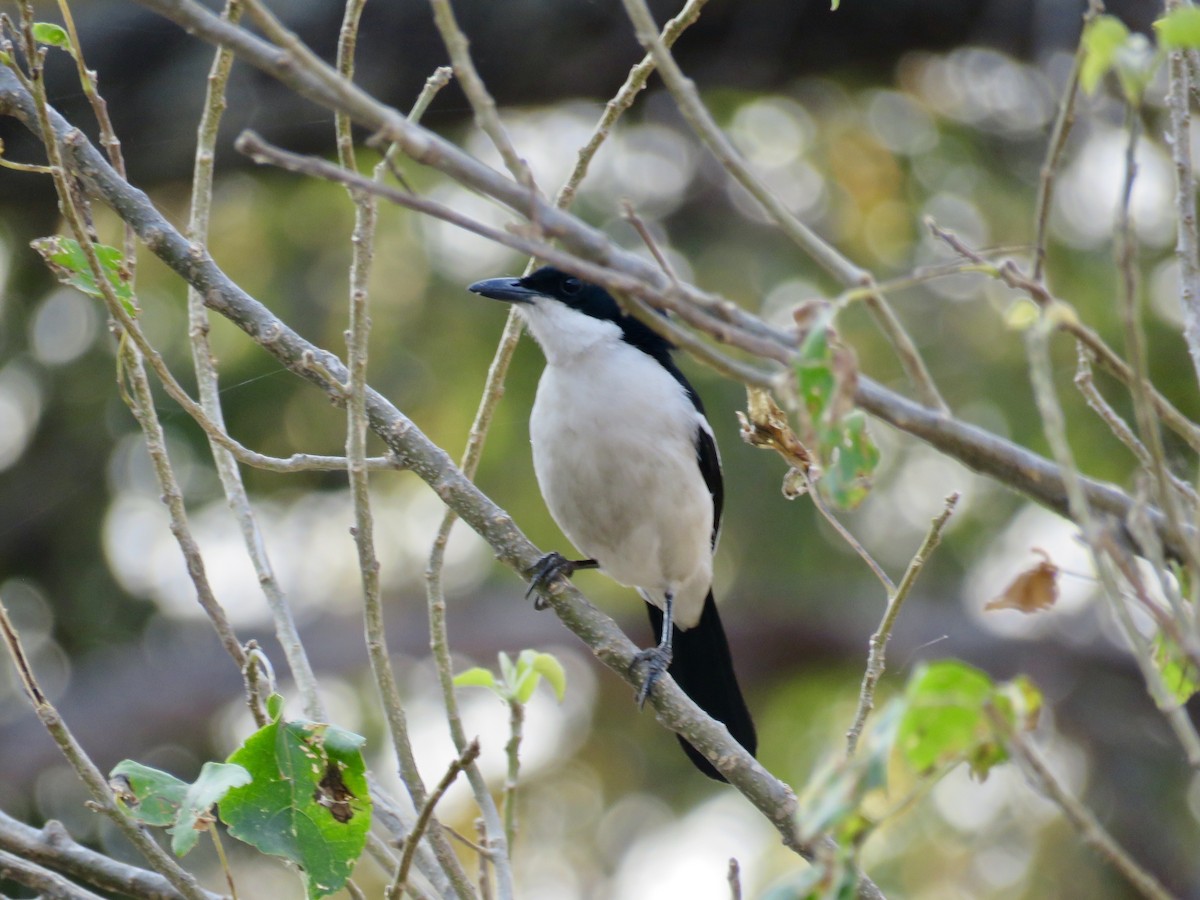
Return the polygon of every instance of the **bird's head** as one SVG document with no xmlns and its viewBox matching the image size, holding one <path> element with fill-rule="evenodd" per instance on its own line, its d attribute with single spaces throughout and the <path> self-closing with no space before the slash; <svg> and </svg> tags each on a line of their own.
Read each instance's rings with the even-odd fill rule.
<svg viewBox="0 0 1200 900">
<path fill-rule="evenodd" d="M 615 299 L 604 288 L 547 265 L 524 277 L 503 277 L 480 281 L 470 285 L 469 290 L 484 297 L 518 304 L 534 336 L 551 362 L 585 351 L 604 342 L 623 341 L 657 358 L 667 355 L 672 348 L 670 343 L 639 320 L 623 312 Z"/>
</svg>

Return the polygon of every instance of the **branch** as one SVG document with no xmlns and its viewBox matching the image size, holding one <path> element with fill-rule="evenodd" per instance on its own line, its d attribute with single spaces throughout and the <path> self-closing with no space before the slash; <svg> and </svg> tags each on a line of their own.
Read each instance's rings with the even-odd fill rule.
<svg viewBox="0 0 1200 900">
<path fill-rule="evenodd" d="M 40 830 L 27 825 L 0 811 L 0 848 L 33 863 L 62 872 L 80 881 L 86 882 L 101 890 L 137 897 L 141 900 L 176 900 L 182 896 L 163 875 L 118 861 L 106 855 L 89 849 L 74 841 L 61 823 L 51 819 Z M 202 896 L 208 900 L 219 900 L 219 895 L 203 891 Z"/>
<path fill-rule="evenodd" d="M 69 136 L 65 143 L 73 168 L 88 193 L 105 200 L 135 228 L 149 249 L 200 291 L 209 307 L 225 316 L 293 372 L 327 392 L 335 402 L 345 403 L 346 368 L 335 356 L 312 345 L 232 282 L 203 250 L 190 244 L 157 211 L 144 194 L 117 177 L 86 139 L 57 116 L 53 126 Z M 542 555 L 507 514 L 461 473 L 447 454 L 381 395 L 368 387 L 366 394 L 368 421 L 403 467 L 416 474 L 492 547 L 499 561 L 520 573 L 527 572 Z M 796 802 L 792 790 L 769 773 L 730 737 L 724 726 L 710 719 L 667 678 L 650 698 L 659 722 L 705 753 L 714 764 L 779 829 L 785 844 L 803 855 L 811 856 L 814 850 L 800 839 L 794 817 Z M 641 686 L 632 666 L 638 649 L 610 618 L 594 607 L 572 586 L 556 585 L 546 593 L 559 618 L 590 648 L 597 658 L 633 688 Z M 0 70 L 0 112 L 8 111 L 27 121 L 22 100 L 25 93 L 15 79 Z M 863 896 L 880 896 L 872 884 Z"/>
<path fill-rule="evenodd" d="M 422 836 L 431 823 L 437 827 L 441 827 L 433 817 L 433 812 L 437 804 L 461 772 L 476 760 L 481 749 L 477 739 L 471 742 L 458 758 L 452 761 L 446 772 L 425 800 L 422 805 L 411 831 L 405 840 L 402 856 L 398 865 L 395 877 L 387 892 L 388 900 L 401 897 L 407 886 L 407 877 L 412 863 L 415 850 Z"/>
<path fill-rule="evenodd" d="M 119 806 L 105 778 L 70 731 L 39 685 L 17 633 L 0 599 L 0 635 L 17 670 L 20 681 L 38 717 L 90 794 L 95 808 L 108 817 L 157 871 L 163 875 L 186 900 L 208 900 L 208 896 L 193 875 L 186 871 L 144 831 L 142 827 Z"/>
<path fill-rule="evenodd" d="M 1065 483 L 1060 469 L 1053 462 L 1020 446 L 907 399 L 860 375 L 854 401 L 867 412 L 921 439 L 978 472 L 993 477 L 1056 512 L 1068 515 Z M 361 179 L 363 187 L 420 212 L 445 219 L 505 245 L 537 256 L 619 293 L 641 298 L 655 307 L 672 310 L 690 323 L 744 350 L 784 362 L 792 358 L 780 342 L 763 341 L 744 332 L 716 324 L 714 319 L 677 296 L 581 259 L 547 244 L 509 232 L 484 226 L 424 198 L 380 186 L 371 187 L 369 181 Z M 269 147 L 251 135 L 243 134 L 240 145 L 256 154 L 293 170 L 345 182 L 355 177 L 321 160 L 292 154 Z M 1124 519 L 1133 508 L 1135 500 L 1115 486 L 1079 476 L 1082 489 L 1096 508 Z M 1182 557 L 1185 545 L 1180 529 L 1171 527 L 1156 508 L 1146 512 L 1171 555 Z M 773 387 L 775 379 L 741 366 L 725 369 L 751 385 Z M 673 340 L 684 340 L 671 323 L 661 324 L 646 316 L 648 323 L 666 331 Z"/>
<path fill-rule="evenodd" d="M 901 365 L 925 404 L 944 412 L 948 411 L 914 343 L 882 294 L 874 289 L 874 276 L 849 260 L 788 210 L 780 197 L 758 178 L 733 144 L 716 123 L 702 101 L 691 79 L 687 78 L 657 33 L 653 18 L 645 0 L 623 0 L 639 41 L 653 58 L 666 85 L 684 118 L 725 169 L 760 205 L 785 235 L 844 286 L 865 288 L 863 300 L 896 353 Z"/>
<path fill-rule="evenodd" d="M 960 495 L 955 491 L 945 499 L 943 509 L 933 520 L 921 545 L 912 558 L 899 585 L 890 593 L 884 615 L 877 630 L 870 639 L 868 660 L 861 686 L 858 705 L 853 722 L 847 733 L 847 756 L 853 756 L 868 715 L 873 708 L 876 687 L 885 670 L 886 649 L 900 611 L 927 560 L 940 542 L 943 531 L 958 502 Z"/>
<path fill-rule="evenodd" d="M 993 725 L 1002 737 L 1014 760 L 1039 791 L 1057 804 L 1085 842 L 1094 849 L 1116 869 L 1144 896 L 1153 900 L 1171 900 L 1172 894 L 1151 874 L 1140 866 L 1108 833 L 1091 812 L 1062 785 L 1032 745 L 1010 727 L 1003 715 L 989 705 L 986 711 Z"/>
<path fill-rule="evenodd" d="M 344 398 L 337 383 L 346 373 L 339 360 L 307 343 L 224 276 L 207 255 L 188 245 L 155 211 L 145 195 L 118 179 L 81 137 L 72 136 L 65 142 L 71 163 L 83 179 L 85 190 L 106 200 L 133 225 L 154 252 L 203 292 L 206 304 L 228 316 L 293 371 L 330 393 L 336 400 Z M 1055 508 L 1064 508 L 1062 477 L 1048 461 L 978 429 L 944 418 L 863 378 L 856 395 L 863 408 L 926 439 L 980 471 L 991 473 Z M 522 571 L 538 554 L 506 515 L 469 484 L 441 450 L 429 442 L 401 413 L 372 391 L 367 394 L 370 422 L 401 460 L 426 481 L 490 543 L 504 562 Z M 575 591 L 563 588 L 553 602 L 560 616 L 608 664 L 623 677 L 634 648 L 606 618 L 597 614 Z M 716 760 L 719 768 L 757 804 L 769 807 L 768 815 L 787 838 L 794 831 L 789 819 L 794 803 L 789 792 L 734 747 Z M 729 746 L 724 730 L 700 716 L 671 684 L 654 696 L 660 719 L 698 744 L 709 748 Z M 1127 514 L 1132 500 L 1112 486 L 1081 482 L 1099 508 L 1107 505 Z M 6 73 L 0 73 L 0 108 L 29 121 L 23 110 L 20 85 Z M 57 119 L 53 126 L 67 136 L 70 127 Z M 1160 514 L 1154 527 L 1163 530 Z"/>
<path fill-rule="evenodd" d="M 91 891 L 76 885 L 55 873 L 4 850 L 0 850 L 0 879 L 10 879 L 37 891 L 41 900 L 103 900 L 100 896 Z"/>
<path fill-rule="evenodd" d="M 1170 129 L 1167 143 L 1171 151 L 1176 176 L 1175 207 L 1178 221 L 1176 255 L 1180 265 L 1180 299 L 1184 320 L 1184 335 L 1194 368 L 1200 378 L 1200 247 L 1192 156 L 1189 97 L 1191 74 L 1184 50 L 1169 53 L 1169 82 L 1167 100 L 1170 113 Z M 1166 9 L 1172 10 L 1182 6 L 1181 0 L 1167 0 Z"/>
<path fill-rule="evenodd" d="M 317 721 L 328 721 L 309 659 L 299 637 L 292 611 L 272 566 L 258 522 L 248 497 L 237 462 L 255 465 L 248 453 L 237 454 L 206 428 L 215 468 L 228 504 L 239 526 L 248 556 L 255 571 L 273 620 L 277 637 L 302 700 L 306 715 Z M 226 103 L 225 91 L 233 61 L 232 52 L 219 47 L 210 68 L 203 112 L 197 130 L 197 144 L 193 171 L 192 194 L 187 233 L 194 242 L 207 243 L 217 136 Z M 208 315 L 199 292 L 189 286 L 188 294 L 189 337 L 201 408 L 221 434 L 227 434 L 221 403 L 218 375 L 209 337 Z M 227 0 L 223 16 L 236 24 L 243 9 L 237 0 Z"/>
<path fill-rule="evenodd" d="M 435 168 L 465 186 L 496 199 L 524 218 L 534 221 L 546 238 L 559 240 L 567 250 L 626 276 L 627 291 L 640 284 L 665 290 L 671 286 L 665 274 L 645 259 L 612 243 L 604 232 L 561 210 L 520 183 L 488 167 L 452 143 L 418 125 L 345 80 L 309 52 L 289 51 L 228 23 L 192 0 L 137 0 L 205 40 L 231 48 L 237 56 L 318 105 L 345 112 L 357 124 L 396 144 L 401 151 L 417 162 Z M 721 319 L 786 348 L 795 342 L 725 299 L 700 290 L 690 285 L 680 284 L 683 297 Z"/>
</svg>

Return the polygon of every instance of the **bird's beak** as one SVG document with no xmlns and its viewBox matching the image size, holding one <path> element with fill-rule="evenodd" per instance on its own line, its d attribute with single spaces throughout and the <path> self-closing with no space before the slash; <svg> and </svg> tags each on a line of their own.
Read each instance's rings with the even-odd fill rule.
<svg viewBox="0 0 1200 900">
<path fill-rule="evenodd" d="M 538 293 L 522 285 L 519 278 L 509 276 L 484 280 L 470 285 L 468 290 L 472 292 L 491 299 L 519 303 L 532 303 Z"/>
</svg>

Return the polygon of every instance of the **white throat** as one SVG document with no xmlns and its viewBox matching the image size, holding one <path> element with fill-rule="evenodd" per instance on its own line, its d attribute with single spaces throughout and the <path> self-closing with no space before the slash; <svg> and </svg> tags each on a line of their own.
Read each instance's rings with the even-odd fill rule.
<svg viewBox="0 0 1200 900">
<path fill-rule="evenodd" d="M 522 304 L 519 308 L 532 334 L 542 349 L 549 365 L 554 366 L 568 364 L 573 360 L 603 344 L 616 344 L 622 341 L 622 332 L 615 323 L 594 318 L 553 299 L 536 298 L 532 303 Z"/>
</svg>

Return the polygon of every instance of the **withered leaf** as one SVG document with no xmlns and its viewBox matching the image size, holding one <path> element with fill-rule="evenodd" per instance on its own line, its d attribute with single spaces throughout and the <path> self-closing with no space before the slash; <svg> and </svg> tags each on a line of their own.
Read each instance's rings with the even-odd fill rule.
<svg viewBox="0 0 1200 900">
<path fill-rule="evenodd" d="M 786 415 L 774 400 L 770 393 L 761 389 L 750 387 L 747 391 L 747 413 L 738 413 L 741 436 L 746 443 L 765 449 L 773 449 L 794 467 L 806 469 L 813 463 L 811 454 L 789 426 Z"/>
<path fill-rule="evenodd" d="M 1015 609 L 1027 614 L 1041 611 L 1049 608 L 1055 604 L 1058 598 L 1057 580 L 1059 571 L 1044 551 L 1035 548 L 1034 552 L 1043 557 L 1035 566 L 1019 574 L 1005 589 L 1000 595 L 985 604 L 985 611 L 1001 609 Z"/>
</svg>

